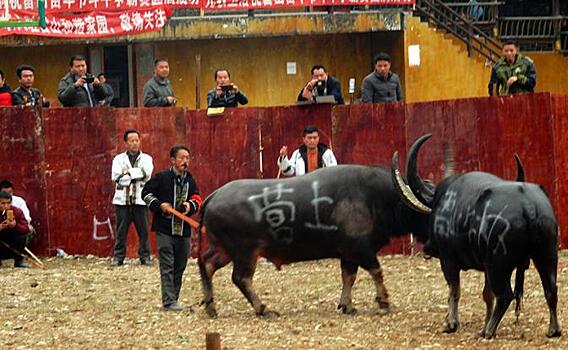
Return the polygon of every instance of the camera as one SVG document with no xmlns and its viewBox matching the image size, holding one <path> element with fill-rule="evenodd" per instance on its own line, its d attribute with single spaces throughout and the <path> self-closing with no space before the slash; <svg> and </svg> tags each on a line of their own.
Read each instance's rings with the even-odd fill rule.
<svg viewBox="0 0 568 350">
<path fill-rule="evenodd" d="M 323 96 L 325 92 L 326 86 L 326 82 L 322 80 L 318 80 L 316 84 L 315 85 L 315 89 L 317 90 L 317 94 L 320 96 Z"/>
<path fill-rule="evenodd" d="M 94 75 L 90 73 L 86 73 L 85 77 L 84 78 L 85 82 L 89 84 L 92 84 L 94 82 L 95 78 L 95 76 Z"/>
<path fill-rule="evenodd" d="M 233 90 L 233 84 L 229 84 L 227 85 L 221 85 L 221 89 L 224 93 L 225 92 Z"/>
</svg>

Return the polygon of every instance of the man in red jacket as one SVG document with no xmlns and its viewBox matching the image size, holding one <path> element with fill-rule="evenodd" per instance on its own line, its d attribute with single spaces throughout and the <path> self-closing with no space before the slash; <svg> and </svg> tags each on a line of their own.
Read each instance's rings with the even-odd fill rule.
<svg viewBox="0 0 568 350">
<path fill-rule="evenodd" d="M 26 237 L 29 232 L 29 227 L 22 211 L 16 207 L 12 207 L 11 202 L 12 199 L 10 194 L 6 192 L 0 192 L 0 241 L 4 242 L 0 244 L 0 258 L 9 259 L 14 259 L 14 267 L 29 267 L 23 257 L 12 250 L 14 250 L 23 254 L 25 246 Z M 6 247 L 7 245 L 13 249 Z"/>
<path fill-rule="evenodd" d="M 0 107 L 5 106 L 12 106 L 12 93 L 11 88 L 7 85 L 5 83 L 5 78 L 4 74 L 0 69 Z"/>
</svg>

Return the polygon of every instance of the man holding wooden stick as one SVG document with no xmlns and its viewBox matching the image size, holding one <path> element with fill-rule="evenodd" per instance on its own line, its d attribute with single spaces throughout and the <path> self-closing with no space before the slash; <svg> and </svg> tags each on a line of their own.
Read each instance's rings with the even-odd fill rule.
<svg viewBox="0 0 568 350">
<path fill-rule="evenodd" d="M 12 197 L 9 193 L 2 191 L 4 192 L 0 192 L 0 239 L 4 244 L 0 244 L 0 257 L 6 259 L 14 259 L 14 267 L 25 268 L 29 267 L 23 256 L 25 249 L 26 239 L 29 232 L 29 227 L 22 210 L 12 206 Z"/>
<path fill-rule="evenodd" d="M 183 273 L 187 264 L 189 249 L 190 226 L 183 220 L 171 213 L 175 210 L 189 217 L 198 211 L 202 201 L 195 180 L 188 170 L 189 160 L 189 149 L 184 146 L 174 146 L 170 151 L 171 168 L 158 173 L 147 182 L 142 191 L 142 197 L 154 215 L 153 217 L 152 230 L 156 232 L 161 280 L 162 301 L 164 310 L 169 311 L 181 311 L 182 307 L 178 301 L 182 283 Z"/>
</svg>

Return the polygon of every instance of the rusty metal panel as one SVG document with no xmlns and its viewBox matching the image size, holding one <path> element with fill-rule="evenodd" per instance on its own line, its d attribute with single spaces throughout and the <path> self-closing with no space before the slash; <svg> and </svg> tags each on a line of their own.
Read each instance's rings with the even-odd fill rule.
<svg viewBox="0 0 568 350">
<path fill-rule="evenodd" d="M 258 134 L 259 120 L 262 110 L 257 108 L 233 108 L 225 110 L 223 116 L 208 117 L 205 111 L 187 111 L 185 116 L 186 124 L 186 139 L 191 152 L 190 170 L 196 179 L 200 192 L 204 196 L 210 193 L 215 189 L 232 180 L 242 178 L 256 178 L 259 171 L 258 140 Z"/>
<path fill-rule="evenodd" d="M 555 163 L 553 180 L 554 182 L 554 193 L 548 192 L 555 205 L 555 208 L 560 230 L 561 240 L 561 246 L 565 248 L 568 247 L 568 169 L 567 165 L 568 163 L 568 95 L 552 95 L 551 104 L 552 120 L 554 129 L 553 130 L 553 135 L 549 137 L 554 141 L 554 152 L 551 156 Z"/>
<path fill-rule="evenodd" d="M 95 222 L 106 221 L 112 211 L 112 206 L 109 200 L 113 194 L 113 187 L 110 181 L 112 155 L 115 146 L 111 141 L 115 131 L 113 116 L 106 116 L 112 112 L 100 109 L 71 109 L 55 108 L 43 110 L 45 129 L 45 159 L 47 173 L 46 177 L 47 183 L 46 191 L 50 242 L 50 248 L 62 248 L 69 254 L 83 254 L 87 253 L 105 256 L 112 254 L 112 248 L 107 242 L 113 230 L 109 225 L 93 225 Z"/>
<path fill-rule="evenodd" d="M 43 121 L 39 112 L 30 108 L 0 108 L 0 134 L 2 138 L 0 145 L 0 180 L 10 180 L 14 185 L 14 193 L 26 200 L 32 219 L 32 223 L 36 229 L 37 234 L 30 249 L 43 253 L 49 244 L 49 228 L 47 224 L 47 214 L 45 191 L 45 166 L 44 159 L 45 151 L 43 137 Z"/>
<path fill-rule="evenodd" d="M 335 152 L 336 156 L 341 163 L 390 166 L 391 159 L 394 151 L 398 150 L 403 157 L 406 153 L 405 132 L 405 108 L 403 103 L 394 103 L 392 104 L 365 104 L 349 106 L 338 106 L 333 109 L 332 116 L 334 128 Z"/>
</svg>

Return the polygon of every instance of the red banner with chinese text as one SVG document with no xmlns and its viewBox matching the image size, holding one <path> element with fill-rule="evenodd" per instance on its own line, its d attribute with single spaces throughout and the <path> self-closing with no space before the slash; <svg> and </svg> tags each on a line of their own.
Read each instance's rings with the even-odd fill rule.
<svg viewBox="0 0 568 350">
<path fill-rule="evenodd" d="M 0 27 L 0 36 L 13 35 L 23 35 L 76 38 L 92 38 L 135 34 L 159 30 L 164 27 L 173 9 L 192 8 L 211 11 L 222 10 L 239 10 L 304 7 L 311 6 L 352 6 L 373 5 L 394 6 L 415 4 L 416 0 L 45 0 L 47 28 L 43 29 L 36 27 L 4 28 Z M 38 21 L 37 0 L 8 0 L 0 2 L 0 11 L 2 11 L 4 4 L 8 4 L 11 20 Z"/>
<path fill-rule="evenodd" d="M 201 0 L 45 0 L 45 6 L 46 14 L 77 13 L 82 12 L 105 11 L 129 11 L 135 9 L 139 11 L 146 10 L 152 8 L 161 7 L 173 9 L 178 8 L 200 8 Z M 9 8 L 9 12 L 13 15 L 17 15 L 22 16 L 32 10 L 37 17 L 37 0 L 8 0 Z M 2 8 L 2 2 L 0 2 L 0 11 Z"/>
<path fill-rule="evenodd" d="M 416 1 L 414 0 L 200 0 L 202 3 L 202 8 L 206 10 L 244 10 L 261 8 L 266 9 L 274 8 L 320 6 L 353 6 L 376 5 L 414 5 Z"/>
<path fill-rule="evenodd" d="M 260 8 L 272 8 L 318 6 L 353 6 L 376 5 L 391 5 L 395 6 L 404 5 L 414 5 L 416 0 L 45 0 L 46 14 L 61 13 L 70 13 L 100 11 L 128 11 L 133 9 L 142 10 L 158 7 L 166 7 L 171 9 L 182 8 L 202 8 L 206 10 L 240 10 Z M 8 0 L 9 8 L 10 13 L 21 15 L 23 11 L 33 11 L 37 13 L 37 0 Z M 0 11 L 4 3 L 0 2 Z"/>
<path fill-rule="evenodd" d="M 116 12 L 108 12 L 102 11 L 78 13 L 74 14 L 50 14 L 46 15 L 47 28 L 43 29 L 36 27 L 4 28 L 0 28 L 0 36 L 11 35 L 27 35 L 72 38 L 94 38 L 123 35 L 131 35 L 151 31 L 159 30 L 164 27 L 171 12 L 168 8 L 158 7 L 141 10 L 133 9 L 128 11 Z"/>
</svg>

